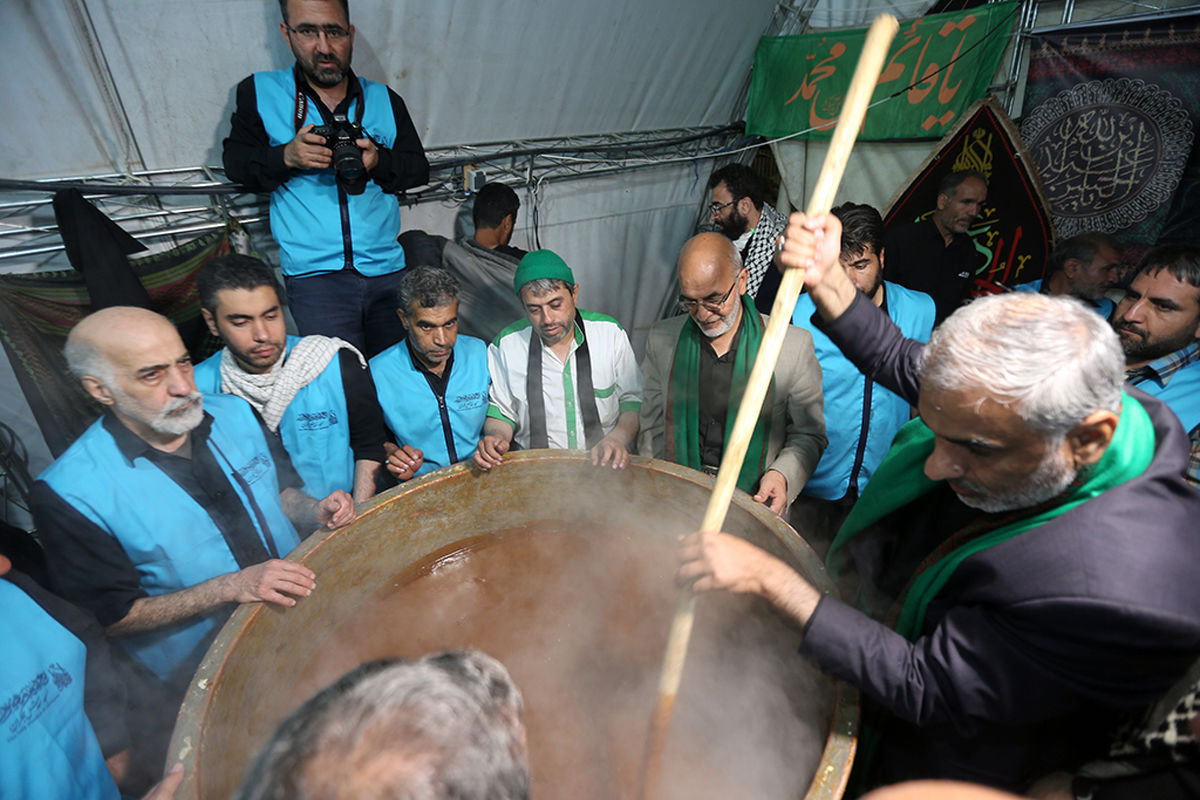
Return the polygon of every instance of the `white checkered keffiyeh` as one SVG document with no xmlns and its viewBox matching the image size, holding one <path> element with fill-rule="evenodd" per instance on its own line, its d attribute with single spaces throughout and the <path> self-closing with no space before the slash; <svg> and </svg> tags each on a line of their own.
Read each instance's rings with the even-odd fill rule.
<svg viewBox="0 0 1200 800">
<path fill-rule="evenodd" d="M 752 297 L 756 297 L 760 285 L 768 269 L 772 268 L 777 238 L 787 226 L 787 217 L 774 209 L 770 204 L 764 203 L 758 224 L 748 243 L 744 258 L 744 265 L 749 271 L 747 291 Z"/>
<path fill-rule="evenodd" d="M 266 373 L 256 374 L 245 372 L 237 364 L 227 347 L 222 352 L 220 366 L 222 392 L 245 398 L 259 413 L 271 431 L 276 431 L 284 413 L 298 391 L 318 377 L 342 347 L 354 351 L 365 370 L 367 365 L 361 353 L 351 344 L 338 338 L 313 335 L 304 337 Z"/>
</svg>

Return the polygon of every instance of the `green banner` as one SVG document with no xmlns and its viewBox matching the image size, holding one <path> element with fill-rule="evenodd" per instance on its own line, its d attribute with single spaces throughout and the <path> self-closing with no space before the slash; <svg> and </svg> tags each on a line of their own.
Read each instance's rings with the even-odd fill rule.
<svg viewBox="0 0 1200 800">
<path fill-rule="evenodd" d="M 1021 2 L 1011 0 L 962 11 L 932 15 L 901 23 L 872 98 L 873 106 L 868 112 L 859 139 L 940 138 L 954 126 L 962 112 L 987 93 Z M 825 33 L 762 38 L 756 50 L 747 115 L 746 132 L 772 138 L 794 134 L 814 138 L 830 138 L 866 37 L 866 28 Z"/>
</svg>

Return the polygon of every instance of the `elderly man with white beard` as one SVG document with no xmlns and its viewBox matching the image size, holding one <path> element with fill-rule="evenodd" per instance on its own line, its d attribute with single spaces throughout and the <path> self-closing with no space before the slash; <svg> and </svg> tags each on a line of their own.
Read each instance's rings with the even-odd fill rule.
<svg viewBox="0 0 1200 800">
<path fill-rule="evenodd" d="M 1106 738 L 1124 717 L 1142 712 L 1180 678 L 1200 654 L 1200 584 L 1193 577 L 1200 550 L 1195 533 L 1200 497 L 1183 479 L 1188 441 L 1173 414 L 1160 401 L 1124 384 L 1125 357 L 1114 333 L 1102 318 L 1073 299 L 1018 293 L 979 299 L 951 315 L 924 345 L 904 338 L 882 310 L 861 295 L 838 264 L 840 225 L 834 215 L 795 215 L 788 226 L 781 259 L 785 266 L 808 268 L 805 281 L 827 334 L 865 374 L 918 407 L 921 417 L 904 426 L 836 537 L 827 562 L 834 573 L 854 566 L 861 584 L 859 609 L 821 593 L 782 562 L 736 537 L 714 532 L 695 533 L 683 542 L 679 579 L 698 591 L 721 590 L 761 595 L 805 634 L 800 653 L 861 690 L 871 701 L 855 771 L 860 787 L 918 778 L 964 779 L 1020 793 L 1036 778 L 1107 752 Z"/>
<path fill-rule="evenodd" d="M 95 614 L 107 633 L 176 692 L 181 692 L 233 604 L 262 601 L 290 607 L 316 587 L 312 571 L 282 559 L 301 541 L 296 529 L 335 528 L 353 521 L 355 513 L 351 496 L 339 490 L 318 501 L 299 491 L 300 481 L 281 445 L 242 398 L 201 394 L 196 390 L 189 355 L 173 325 L 164 317 L 140 308 L 112 307 L 87 316 L 71 331 L 65 350 L 68 366 L 106 411 L 34 482 L 32 511 L 58 594 Z"/>
</svg>

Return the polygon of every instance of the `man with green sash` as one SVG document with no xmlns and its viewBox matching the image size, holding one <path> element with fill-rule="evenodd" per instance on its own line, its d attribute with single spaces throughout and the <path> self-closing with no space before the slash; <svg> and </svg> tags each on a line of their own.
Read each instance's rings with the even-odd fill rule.
<svg viewBox="0 0 1200 800">
<path fill-rule="evenodd" d="M 781 261 L 788 267 L 807 267 L 806 282 L 826 333 L 865 374 L 916 405 L 921 415 L 902 429 L 835 539 L 827 560 L 831 573 L 858 572 L 860 610 L 820 592 L 782 562 L 737 538 L 719 533 L 694 533 L 683 545 L 679 578 L 699 592 L 718 589 L 761 595 L 805 633 L 800 653 L 861 690 L 868 701 L 855 772 L 860 787 L 926 776 L 965 780 L 1019 792 L 1041 775 L 1071 768 L 1106 751 L 1106 738 L 1123 718 L 1141 713 L 1180 678 L 1200 654 L 1200 583 L 1193 578 L 1200 554 L 1200 497 L 1182 478 L 1188 457 L 1187 437 L 1166 405 L 1124 383 L 1124 358 L 1119 342 L 1104 320 L 1076 300 L 1021 293 L 982 298 L 953 313 L 925 345 L 904 338 L 885 314 L 857 291 L 837 262 L 841 227 L 833 215 L 794 215 L 789 223 Z"/>
<path fill-rule="evenodd" d="M 746 290 L 748 273 L 731 241 L 718 234 L 703 233 L 685 243 L 677 264 L 680 287 L 679 305 L 686 313 L 657 322 L 649 332 L 643 370 L 645 382 L 640 421 L 639 453 L 673 461 L 715 475 L 766 325 Z M 756 426 L 736 485 L 780 515 L 795 498 L 815 468 L 826 443 L 820 368 L 814 353 L 811 333 L 789 326 L 764 408 Z"/>
<path fill-rule="evenodd" d="M 473 458 L 483 471 L 498 466 L 510 448 L 589 450 L 593 464 L 620 469 L 628 465 L 630 447 L 637 433 L 642 378 L 627 335 L 614 317 L 577 308 L 578 287 L 570 268 L 560 256 L 549 250 L 536 250 L 523 256 L 514 275 L 513 288 L 526 311 L 526 317 L 503 328 L 488 348 L 489 403 L 481 437 Z"/>
</svg>

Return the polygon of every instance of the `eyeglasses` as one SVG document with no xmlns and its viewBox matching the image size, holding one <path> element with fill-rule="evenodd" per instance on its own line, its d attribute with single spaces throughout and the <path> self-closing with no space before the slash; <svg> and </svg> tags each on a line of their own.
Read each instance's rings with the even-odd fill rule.
<svg viewBox="0 0 1200 800">
<path fill-rule="evenodd" d="M 324 34 L 327 40 L 337 43 L 351 34 L 349 30 L 336 25 L 315 26 L 311 25 L 302 25 L 296 28 L 284 23 L 287 30 L 294 34 L 302 40 L 311 42 L 317 40 L 320 34 Z"/>
<path fill-rule="evenodd" d="M 715 215 L 725 208 L 734 204 L 738 201 L 734 200 L 721 204 L 713 202 L 709 204 L 708 208 L 710 215 Z"/>
<path fill-rule="evenodd" d="M 678 296 L 677 301 L 680 309 L 688 313 L 695 313 L 701 305 L 707 310 L 714 313 L 720 313 L 737 284 L 737 278 L 728 290 L 718 299 L 707 298 L 699 300 L 682 296 Z"/>
</svg>

